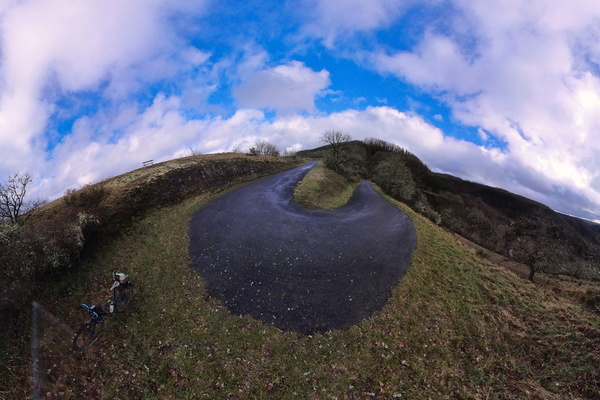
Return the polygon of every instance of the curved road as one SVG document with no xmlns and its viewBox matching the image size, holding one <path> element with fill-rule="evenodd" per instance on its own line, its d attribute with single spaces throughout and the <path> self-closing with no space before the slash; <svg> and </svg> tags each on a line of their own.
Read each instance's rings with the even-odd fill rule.
<svg viewBox="0 0 600 400">
<path fill-rule="evenodd" d="M 414 228 L 408 217 L 380 196 L 366 180 L 360 184 L 347 205 L 332 211 L 306 211 L 291 200 L 294 187 L 316 163 L 312 162 L 298 168 L 259 180 L 223 195 L 195 212 L 189 227 L 190 253 L 193 265 L 207 281 L 210 294 L 220 298 L 232 313 L 248 314 L 284 330 L 292 330 L 307 334 L 317 331 L 344 328 L 358 323 L 383 306 L 409 265 L 411 254 L 415 246 Z"/>
</svg>

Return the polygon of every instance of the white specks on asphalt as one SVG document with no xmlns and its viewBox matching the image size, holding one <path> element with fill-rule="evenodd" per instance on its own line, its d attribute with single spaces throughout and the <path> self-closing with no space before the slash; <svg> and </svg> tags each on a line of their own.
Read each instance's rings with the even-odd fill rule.
<svg viewBox="0 0 600 400">
<path fill-rule="evenodd" d="M 341 328 L 360 322 L 382 306 L 410 263 L 410 257 L 414 244 L 414 230 L 407 217 L 386 201 L 366 182 L 356 189 L 361 201 L 353 201 L 351 206 L 328 212 L 311 213 L 301 209 L 290 199 L 297 173 L 293 170 L 249 184 L 218 198 L 201 209 L 194 216 L 190 225 L 190 253 L 193 264 L 206 279 L 211 294 L 223 300 L 233 314 L 254 316 L 282 329 L 310 333 L 316 330 Z M 215 219 L 215 209 L 220 209 L 219 217 Z"/>
</svg>

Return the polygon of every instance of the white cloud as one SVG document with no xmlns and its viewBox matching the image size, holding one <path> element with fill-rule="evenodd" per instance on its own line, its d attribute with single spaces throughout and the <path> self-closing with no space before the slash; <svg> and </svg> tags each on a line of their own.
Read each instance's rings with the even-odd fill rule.
<svg viewBox="0 0 600 400">
<path fill-rule="evenodd" d="M 131 107 L 124 107 L 115 115 L 105 115 L 101 114 L 91 117 L 83 117 L 77 120 L 70 135 L 62 142 L 55 147 L 53 160 L 48 161 L 48 169 L 54 172 L 55 176 L 46 176 L 40 188 L 46 196 L 53 198 L 62 195 L 65 189 L 99 181 L 108 177 L 141 167 L 143 161 L 150 159 L 157 161 L 172 158 L 176 152 L 192 147 L 200 132 L 206 128 L 207 120 L 186 120 L 180 111 L 181 107 L 181 98 L 158 95 L 150 106 L 140 112 Z M 120 131 L 119 137 L 114 137 L 106 132 Z"/>
<path fill-rule="evenodd" d="M 477 2 L 456 0 L 454 4 L 456 13 L 447 15 L 455 30 L 439 29 L 434 25 L 430 26 L 418 44 L 411 50 L 379 51 L 370 53 L 372 67 L 384 73 L 391 73 L 444 99 L 451 107 L 455 118 L 462 123 L 484 129 L 487 136 L 493 136 L 506 143 L 505 151 L 515 167 L 504 165 L 513 175 L 510 181 L 495 175 L 481 175 L 481 181 L 515 190 L 547 204 L 556 204 L 556 200 L 546 197 L 560 193 L 579 193 L 584 200 L 584 211 L 600 212 L 600 191 L 598 187 L 600 164 L 600 109 L 598 105 L 600 89 L 600 47 L 596 44 L 600 28 L 600 3 L 588 2 L 533 1 Z M 463 40 L 466 30 L 471 39 L 467 44 Z M 536 188 L 535 179 L 543 184 Z"/>
<path fill-rule="evenodd" d="M 449 38 L 435 34 L 428 33 L 414 52 L 403 51 L 390 55 L 379 53 L 373 57 L 373 63 L 380 70 L 384 72 L 391 72 L 400 76 L 417 85 L 422 85 L 435 90 L 442 90 L 449 86 L 460 94 L 467 94 L 477 88 L 472 80 L 473 76 L 468 74 L 464 75 L 465 71 L 472 72 L 469 64 L 464 58 L 458 45 Z"/>
<path fill-rule="evenodd" d="M 327 47 L 332 47 L 337 39 L 350 36 L 357 31 L 370 31 L 387 26 L 412 5 L 415 1 L 397 0 L 372 0 L 368 1 L 358 0 L 304 0 L 301 8 L 307 14 L 308 20 L 304 27 L 304 35 L 321 38 Z"/>
<path fill-rule="evenodd" d="M 208 55 L 182 44 L 167 18 L 173 11 L 184 10 L 191 14 L 202 10 L 203 0 L 185 3 L 152 0 L 141 4 L 134 0 L 79 1 L 57 0 L 24 0 L 0 6 L 0 147 L 3 153 L 3 161 L 0 167 L 0 176 L 6 176 L 13 171 L 41 163 L 47 157 L 44 152 L 47 140 L 46 131 L 49 118 L 56 110 L 55 101 L 62 96 L 86 92 L 113 99 L 125 99 L 147 82 L 172 76 L 186 68 L 193 68 L 206 59 Z"/>
<path fill-rule="evenodd" d="M 314 99 L 330 85 L 329 72 L 325 70 L 314 71 L 296 60 L 292 62 L 252 73 L 241 85 L 234 89 L 234 94 L 241 106 L 249 108 L 263 108 L 276 110 L 280 112 L 299 111 L 315 111 Z"/>
<path fill-rule="evenodd" d="M 39 189 L 41 195 L 53 198 L 62 195 L 65 189 L 97 181 L 140 167 L 143 160 L 152 159 L 156 162 L 187 154 L 190 148 L 202 153 L 225 152 L 237 147 L 245 151 L 259 139 L 267 140 L 282 150 L 287 148 L 297 150 L 321 146 L 321 135 L 325 130 L 336 129 L 349 133 L 356 139 L 375 137 L 389 141 L 408 149 L 437 171 L 446 172 L 475 181 L 487 181 L 573 214 L 582 215 L 581 208 L 575 209 L 572 204 L 584 205 L 586 211 L 598 214 L 600 209 L 584 192 L 577 192 L 548 178 L 540 177 L 536 171 L 526 165 L 515 155 L 478 146 L 470 142 L 449 137 L 416 114 L 402 112 L 390 107 L 369 107 L 363 111 L 347 110 L 327 115 L 308 115 L 286 114 L 269 120 L 262 111 L 254 109 L 241 109 L 229 118 L 217 116 L 193 120 L 186 119 L 182 111 L 181 97 L 158 95 L 150 106 L 140 110 L 135 106 L 123 106 L 116 115 L 97 114 L 93 117 L 82 117 L 76 122 L 72 134 L 56 147 L 54 158 L 44 166 L 49 172 Z M 121 132 L 117 138 L 97 133 L 105 130 Z"/>
<path fill-rule="evenodd" d="M 140 167 L 143 161 L 153 159 L 157 162 L 185 154 L 192 148 L 202 153 L 225 152 L 237 147 L 245 151 L 259 139 L 267 140 L 282 150 L 287 148 L 297 150 L 321 146 L 321 135 L 325 130 L 340 129 L 358 139 L 375 136 L 409 148 L 427 161 L 434 159 L 449 146 L 466 146 L 477 151 L 475 146 L 444 137 L 441 131 L 429 125 L 418 116 L 403 113 L 388 107 L 372 107 L 362 111 L 351 110 L 322 116 L 304 116 L 289 114 L 278 117 L 273 120 L 267 119 L 262 111 L 254 109 L 240 109 L 228 119 L 218 116 L 195 120 L 187 120 L 181 112 L 181 99 L 175 96 L 169 97 L 158 95 L 150 106 L 140 111 L 135 107 L 124 107 L 115 115 L 99 114 L 93 117 L 82 117 L 75 124 L 72 134 L 56 147 L 54 159 L 48 162 L 45 168 L 55 176 L 46 176 L 39 189 L 41 195 L 53 198 L 62 195 L 65 189 L 95 182 Z M 104 130 L 120 131 L 118 138 L 98 133 Z"/>
</svg>

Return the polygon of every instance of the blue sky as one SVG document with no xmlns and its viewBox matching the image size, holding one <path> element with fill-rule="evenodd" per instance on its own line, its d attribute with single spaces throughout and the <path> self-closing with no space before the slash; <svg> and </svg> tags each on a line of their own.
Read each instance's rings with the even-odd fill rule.
<svg viewBox="0 0 600 400">
<path fill-rule="evenodd" d="M 32 194 L 54 200 L 66 191 L 141 167 L 143 160 L 161 161 L 190 154 L 224 152 L 237 148 L 245 151 L 261 138 L 290 151 L 320 146 L 323 131 L 333 129 L 349 133 L 355 140 L 373 136 L 405 147 L 437 171 L 502 188 L 542 202 L 561 212 L 600 221 L 600 13 L 600 2 L 588 0 L 504 0 L 495 2 L 462 0 L 336 0 L 256 1 L 78 0 L 5 0 L 0 3 L 0 182 L 16 171 L 32 173 L 36 183 Z"/>
</svg>

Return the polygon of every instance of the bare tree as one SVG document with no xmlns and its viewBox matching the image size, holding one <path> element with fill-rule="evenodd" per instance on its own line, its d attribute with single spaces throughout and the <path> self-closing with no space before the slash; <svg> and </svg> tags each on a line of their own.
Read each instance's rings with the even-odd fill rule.
<svg viewBox="0 0 600 400">
<path fill-rule="evenodd" d="M 34 210 L 46 202 L 40 199 L 34 200 L 26 200 L 27 190 L 33 181 L 33 179 L 30 173 L 23 173 L 17 172 L 10 176 L 7 182 L 3 184 L 0 183 L 0 220 L 15 222 L 22 220 L 22 216 L 29 214 Z"/>
<path fill-rule="evenodd" d="M 278 157 L 280 154 L 279 149 L 274 145 L 264 140 L 258 140 L 253 147 L 250 148 L 249 151 L 251 155 L 266 155 Z"/>
<path fill-rule="evenodd" d="M 330 145 L 332 150 L 333 156 L 336 160 L 340 157 L 341 153 L 342 143 L 348 142 L 352 140 L 350 133 L 342 133 L 341 131 L 333 130 L 328 130 L 323 133 L 321 140 L 323 142 Z"/>
<path fill-rule="evenodd" d="M 202 154 L 191 146 L 189 148 L 189 153 L 188 151 L 187 156 L 194 156 Z"/>
<path fill-rule="evenodd" d="M 528 220 L 524 219 L 520 219 L 512 221 L 512 225 L 509 231 L 509 237 L 513 238 L 508 240 L 509 247 L 509 255 L 529 268 L 529 274 L 528 279 L 533 282 L 536 273 L 541 272 L 554 274 L 567 272 L 562 265 L 565 261 L 567 250 L 563 241 L 556 237 L 557 227 L 553 226 L 542 213 L 537 213 Z"/>
<path fill-rule="evenodd" d="M 329 131 L 325 131 L 321 137 L 321 141 L 329 145 L 329 149 L 325 154 L 323 160 L 326 167 L 352 180 L 357 179 L 365 174 L 366 149 L 362 146 L 349 146 L 349 143 L 352 139 L 350 134 L 334 130 Z"/>
<path fill-rule="evenodd" d="M 279 149 L 274 145 L 269 143 L 267 143 L 267 145 L 264 151 L 264 154 L 267 155 L 277 157 L 279 157 L 280 153 Z"/>
<path fill-rule="evenodd" d="M 517 236 L 513 242 L 513 248 L 511 248 L 510 255 L 520 262 L 526 265 L 529 269 L 529 274 L 528 279 L 533 282 L 536 273 L 545 271 L 547 264 L 548 255 L 546 246 L 541 246 L 540 243 L 529 236 Z"/>
</svg>

